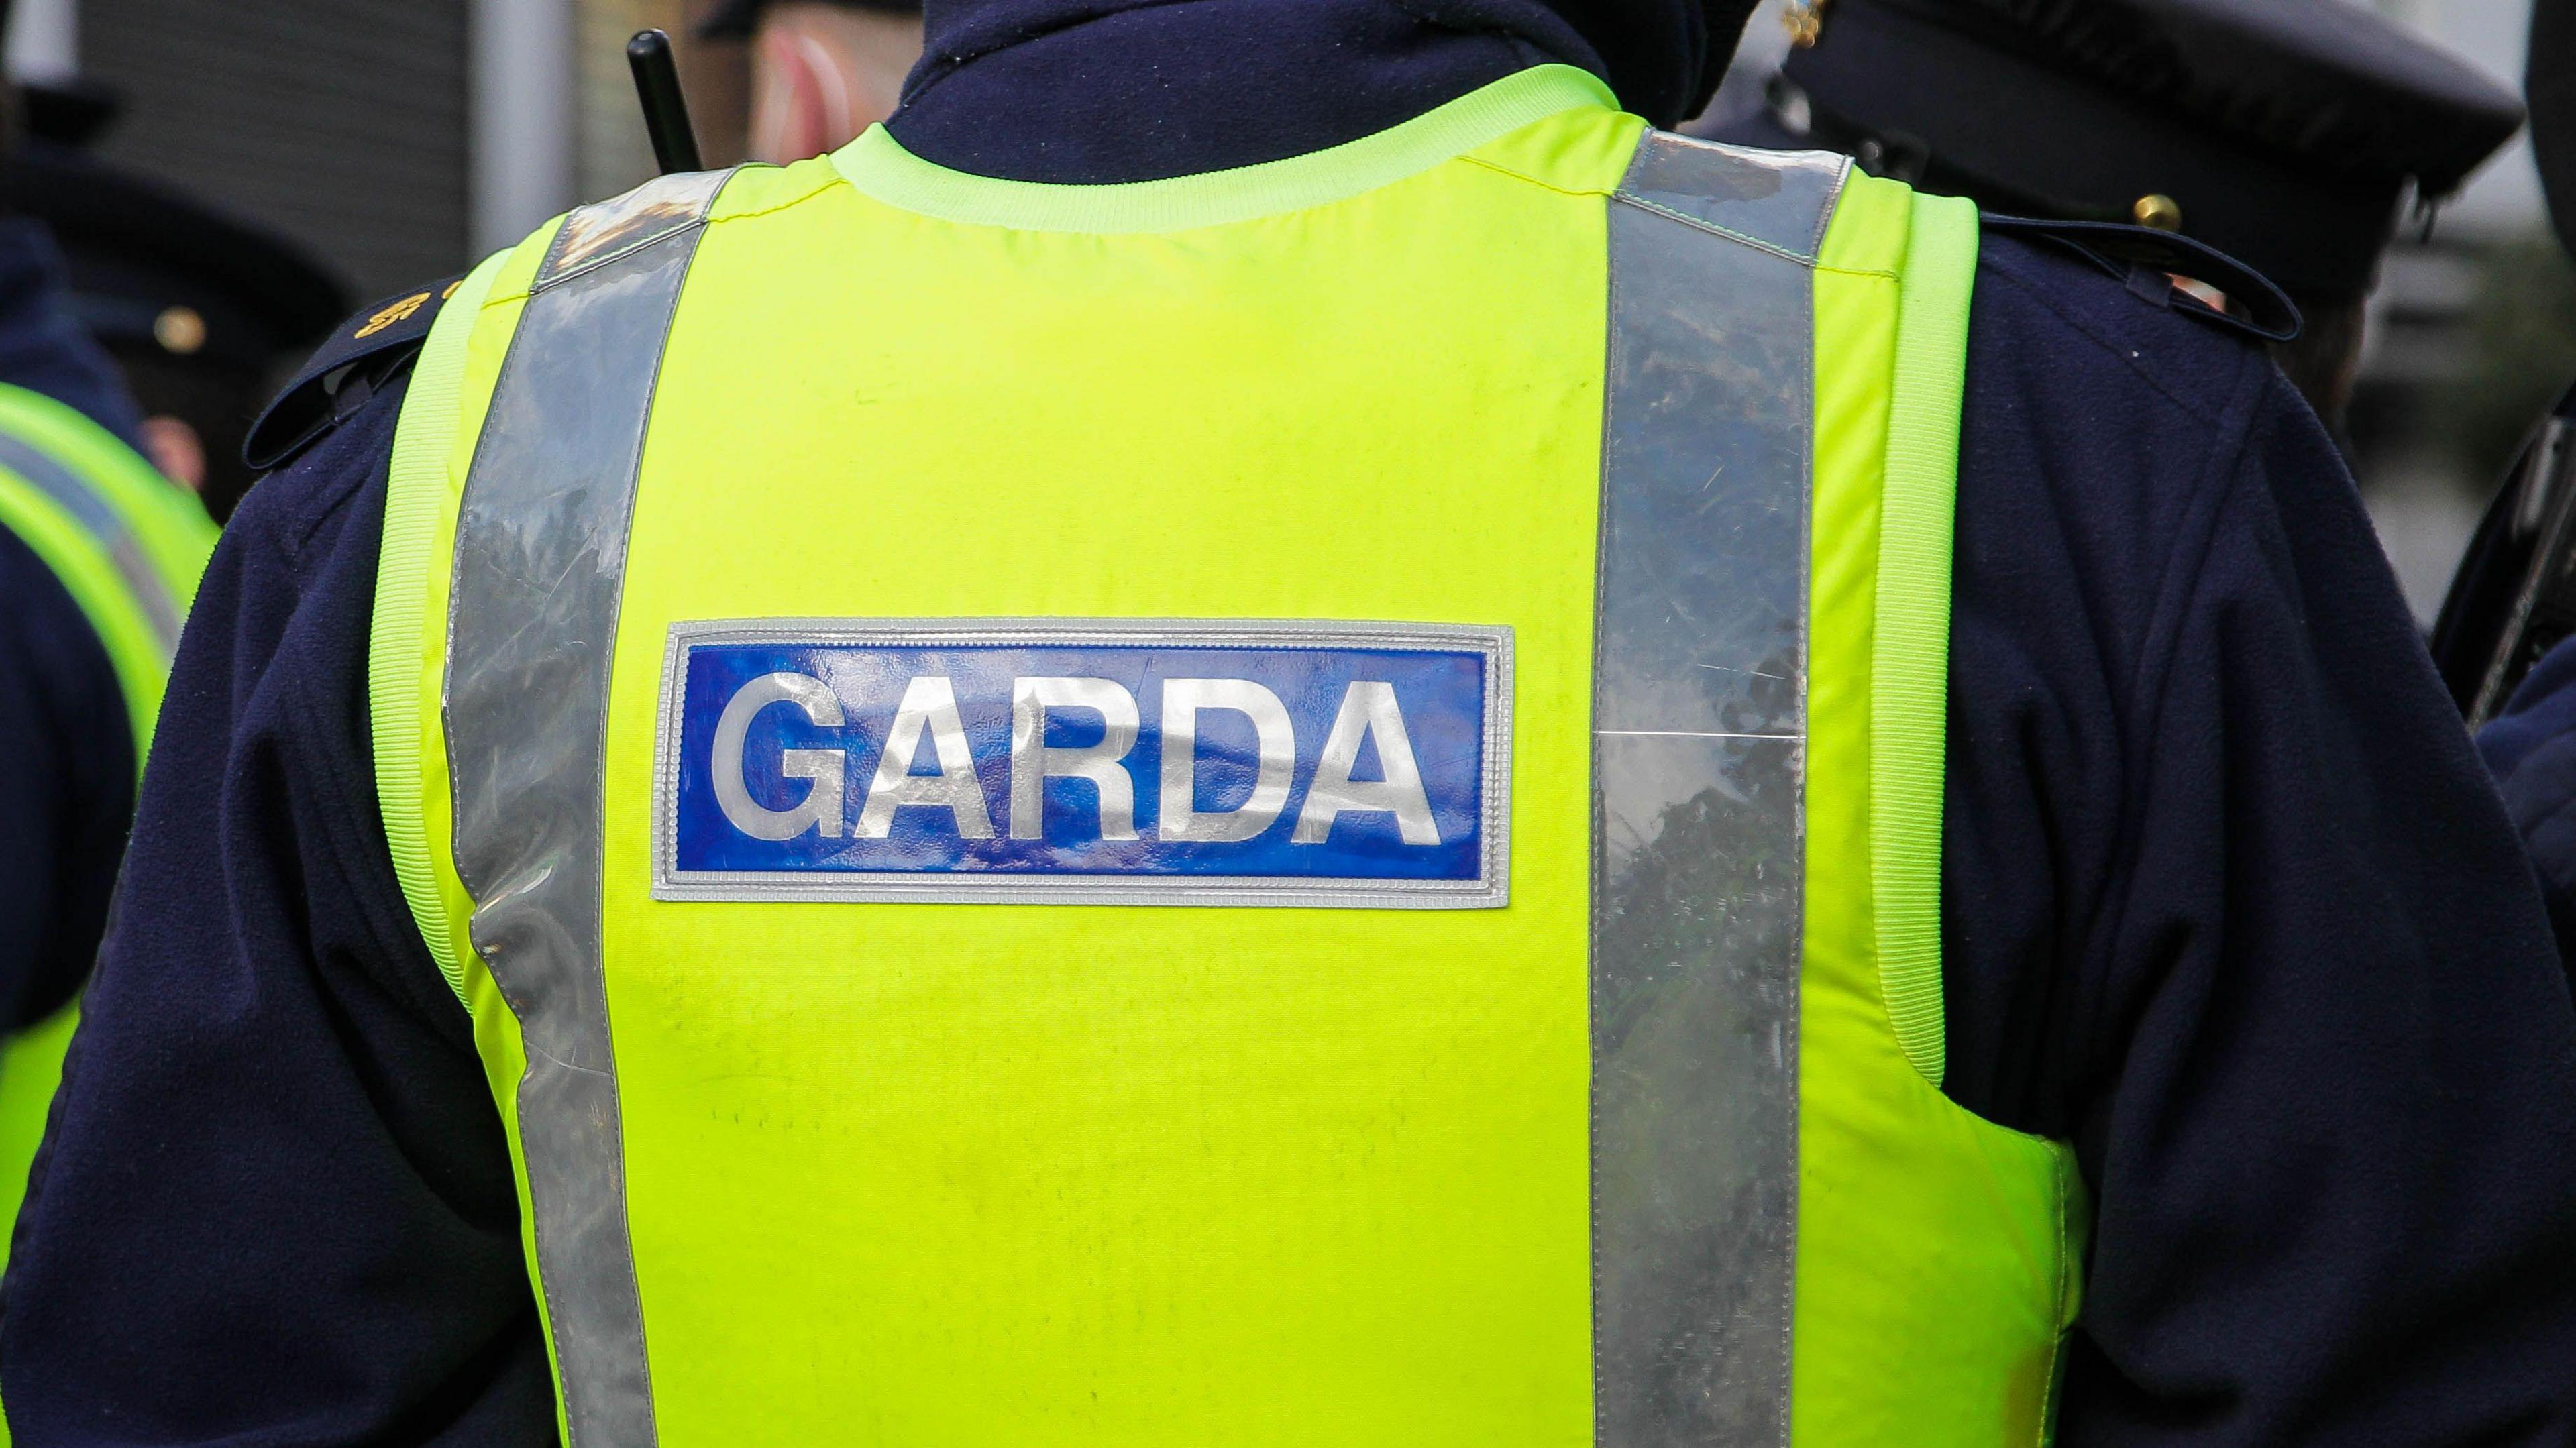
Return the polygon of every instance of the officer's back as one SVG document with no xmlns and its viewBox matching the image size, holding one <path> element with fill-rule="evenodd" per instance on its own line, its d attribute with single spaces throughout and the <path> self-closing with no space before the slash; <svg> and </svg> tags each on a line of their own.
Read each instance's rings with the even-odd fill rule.
<svg viewBox="0 0 2576 1448">
<path fill-rule="evenodd" d="M 182 666 L 287 681 L 206 713 L 137 870 L 222 900 L 238 944 L 190 965 L 181 920 L 138 896 L 94 999 L 95 1047 L 128 1068 L 74 1081 L 0 1337 L 12 1413 L 66 1429 L 109 1401 L 163 1403 L 174 1434 L 321 1420 L 353 1439 L 410 1430 L 434 1400 L 478 1435 L 537 1433 L 557 1402 L 577 1442 L 910 1439 L 1383 1438 L 2000 1442 L 2039 1436 L 2061 1364 L 2068 1435 L 2451 1441 L 2567 1418 L 2564 1255 L 2575 1028 L 2535 899 L 2321 432 L 2251 343 L 1889 182 L 1640 134 L 1567 58 L 1667 121 L 1692 109 L 1716 58 L 1669 47 L 1712 16 L 1685 7 L 1524 17 L 1505 43 L 1370 5 L 1282 9 L 1249 48 L 1231 7 L 1183 3 L 979 48 L 1026 17 L 1000 4 L 959 15 L 897 122 L 826 162 L 659 184 L 578 215 L 462 281 L 409 377 L 251 494 L 219 576 L 254 625 Z M 147 1201 L 112 1190 L 148 1115 L 177 1186 Z M 178 1220 L 226 1223 L 224 1252 L 148 1255 Z M 269 829 L 189 827 L 226 790 Z M 1040 94 L 1062 110 L 1006 131 L 997 97 Z M 1219 125 L 1244 93 L 1274 98 L 1260 128 Z M 277 889 L 327 856 L 334 890 Z"/>
</svg>

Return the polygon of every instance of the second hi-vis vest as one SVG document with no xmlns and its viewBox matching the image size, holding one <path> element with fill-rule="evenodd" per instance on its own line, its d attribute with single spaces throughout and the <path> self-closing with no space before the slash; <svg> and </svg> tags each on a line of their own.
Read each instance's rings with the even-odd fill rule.
<svg viewBox="0 0 2576 1448">
<path fill-rule="evenodd" d="M 123 695 L 139 778 L 181 626 L 217 531 L 200 506 L 111 434 L 69 406 L 37 393 L 0 384 L 0 527 L 15 535 L 50 569 L 72 597 L 104 648 Z M 0 1052 L 0 1262 L 7 1252 L 6 1224 L 14 1221 L 78 1014 L 67 1006 L 9 1040 Z M 23 683 L 0 677 L 0 689 Z"/>
<path fill-rule="evenodd" d="M 1975 213 L 1814 157 L 1745 153 L 1652 133 L 1581 73 L 1549 66 L 1338 149 L 1222 174 L 1089 189 L 996 182 L 930 166 L 876 130 L 829 159 L 659 181 L 552 226 L 467 279 L 426 344 L 395 446 L 370 676 L 380 791 L 400 878 L 474 1029 L 519 1167 L 529 1258 L 572 1444 L 2010 1444 L 2043 1437 L 2083 1217 L 2068 1152 L 1969 1116 L 1942 1096 L 1937 914 L 1949 525 Z"/>
</svg>

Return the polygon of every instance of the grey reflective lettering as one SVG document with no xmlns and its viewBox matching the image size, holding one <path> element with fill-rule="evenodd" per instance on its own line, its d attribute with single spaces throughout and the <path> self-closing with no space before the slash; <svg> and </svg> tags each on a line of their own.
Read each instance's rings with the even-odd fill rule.
<svg viewBox="0 0 2576 1448">
<path fill-rule="evenodd" d="M 1403 842 L 1410 846 L 1434 846 L 1441 842 L 1392 684 L 1380 681 L 1356 681 L 1349 685 L 1325 744 L 1314 779 L 1292 835 L 1294 844 L 1321 844 L 1328 840 L 1336 817 L 1345 811 L 1393 813 Z M 1351 779 L 1363 739 L 1374 736 L 1383 778 L 1377 782 Z"/>
<path fill-rule="evenodd" d="M 1508 905 L 1512 792 L 1513 636 L 1507 626 L 1249 619 L 805 618 L 674 620 L 666 636 L 652 777 L 652 894 L 657 900 L 1485 910 Z M 1340 877 L 1337 872 L 1284 870 L 1256 845 L 1238 871 L 1132 872 L 1119 866 L 1161 863 L 1152 797 L 1162 751 L 1145 737 L 1074 748 L 1101 768 L 1073 770 L 1061 755 L 1041 768 L 1030 755 L 1046 743 L 1046 720 L 1030 713 L 1116 679 L 1120 693 L 1094 693 L 1085 706 L 1102 717 L 1101 737 L 1129 703 L 1150 720 L 1164 704 L 1125 663 L 1088 659 L 1092 650 L 1213 648 L 1469 653 L 1483 660 L 1472 740 L 1443 712 L 1439 733 L 1403 675 L 1392 676 L 1425 794 L 1437 793 L 1436 835 L 1445 849 L 1476 840 L 1474 878 Z M 742 677 L 733 674 L 716 694 L 689 687 L 698 650 L 745 645 L 818 651 L 943 648 L 1071 649 L 1086 662 L 1017 661 L 977 685 L 949 680 L 964 706 L 989 707 L 1012 695 L 1011 739 L 1019 756 L 1007 782 L 985 773 L 994 821 L 1023 843 L 1006 852 L 968 851 L 968 868 L 910 868 L 924 847 L 954 851 L 952 838 L 913 840 L 879 868 L 869 842 L 779 860 L 772 869 L 683 868 L 682 783 L 712 795 L 704 773 L 713 723 Z M 1272 721 L 1268 763 L 1238 718 L 1207 719 L 1204 690 L 1182 726 L 1209 759 L 1175 750 L 1170 761 L 1211 804 L 1231 805 L 1269 772 L 1260 839 L 1286 845 L 1286 822 L 1265 811 L 1296 817 L 1334 706 L 1350 682 L 1345 673 L 1295 723 L 1304 753 L 1291 760 L 1288 721 L 1252 695 L 1255 709 Z M 882 682 L 865 687 L 809 651 L 793 668 L 834 682 L 849 712 L 849 792 L 864 795 L 898 694 L 913 672 L 950 672 L 927 660 L 865 671 Z M 751 787 L 767 804 L 786 805 L 794 792 L 766 768 L 769 732 L 753 727 Z M 1006 768 L 1000 728 L 968 713 L 979 772 Z M 1325 854 L 1354 830 L 1392 851 L 1397 830 L 1379 815 L 1296 855 Z M 1357 772 L 1371 776 L 1367 698 L 1362 695 L 1347 748 Z M 1089 716 L 1054 713 L 1054 727 L 1069 741 L 1095 739 Z M 711 809 L 698 817 L 693 825 L 752 849 Z M 1243 826 L 1230 811 L 1192 812 L 1189 826 Z M 1090 847 L 1111 869 L 1055 868 Z M 1104 804 L 1104 835 L 1090 838 L 1086 812 Z M 1095 788 L 1046 783 L 1087 776 Z M 1036 674 L 1046 668 L 1100 678 Z"/>
<path fill-rule="evenodd" d="M 949 810 L 962 839 L 991 839 L 994 835 L 990 815 L 970 753 L 950 681 L 944 676 L 919 676 L 907 683 L 856 827 L 859 838 L 887 838 L 899 808 L 913 806 Z M 931 735 L 938 773 L 931 775 L 910 774 L 925 727 Z"/>
<path fill-rule="evenodd" d="M 842 834 L 845 752 L 835 749 L 783 749 L 780 774 L 813 782 L 802 803 L 784 810 L 767 808 L 751 798 L 744 777 L 744 748 L 750 722 L 767 705 L 784 702 L 796 705 L 814 725 L 839 726 L 845 721 L 839 701 L 823 683 L 803 674 L 777 672 L 749 681 L 725 704 L 712 742 L 711 775 L 720 808 L 728 822 L 745 835 L 765 841 L 783 841 L 813 828 L 828 839 Z"/>
<path fill-rule="evenodd" d="M 1094 678 L 1023 677 L 1014 679 L 1011 754 L 1010 838 L 1024 840 L 1043 839 L 1045 780 L 1051 777 L 1088 779 L 1096 788 L 1101 839 L 1135 841 L 1133 777 L 1122 761 L 1137 741 L 1141 722 L 1137 701 L 1125 687 L 1113 681 Z M 1100 714 L 1105 729 L 1101 740 L 1091 745 L 1052 748 L 1044 743 L 1047 714 L 1052 709 L 1086 709 Z"/>
<path fill-rule="evenodd" d="M 1294 769 L 1294 728 L 1283 702 L 1267 688 L 1245 679 L 1170 679 L 1163 687 L 1160 838 L 1169 841 L 1216 843 L 1250 840 L 1269 828 L 1284 809 Z M 1213 708 L 1241 713 L 1253 721 L 1258 741 L 1257 783 L 1246 802 L 1230 810 L 1200 811 L 1196 806 L 1197 714 Z"/>
</svg>

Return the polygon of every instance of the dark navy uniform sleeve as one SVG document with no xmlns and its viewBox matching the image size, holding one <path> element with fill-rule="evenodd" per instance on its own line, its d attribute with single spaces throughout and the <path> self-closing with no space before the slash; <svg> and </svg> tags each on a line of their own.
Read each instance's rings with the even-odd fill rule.
<svg viewBox="0 0 2576 1448">
<path fill-rule="evenodd" d="M 104 925 L 134 799 L 134 753 L 124 694 L 102 642 L 49 566 L 15 535 L 0 527 L 0 1030 L 33 1025 L 71 999 L 91 966 Z"/>
<path fill-rule="evenodd" d="M 2422 648 L 2350 480 L 2314 416 L 2256 350 L 2045 249 L 1989 238 L 1973 313 L 1959 499 L 1945 882 L 1950 1095 L 2000 1123 L 2073 1141 L 2097 1205 L 2081 1329 L 2068 1357 L 2059 1441 L 2067 1446 L 2564 1444 L 2576 1436 L 2576 1022 L 2536 890 L 2496 794 Z"/>
<path fill-rule="evenodd" d="M 177 658 L 112 920 L 0 1291 L 0 1390 L 18 1444 L 533 1444 L 553 1439 L 552 1392 L 521 1255 L 510 1159 L 463 1013 L 427 956 L 395 882 L 374 798 L 363 681 L 396 384 L 285 472 L 252 490 L 213 557 Z"/>
</svg>

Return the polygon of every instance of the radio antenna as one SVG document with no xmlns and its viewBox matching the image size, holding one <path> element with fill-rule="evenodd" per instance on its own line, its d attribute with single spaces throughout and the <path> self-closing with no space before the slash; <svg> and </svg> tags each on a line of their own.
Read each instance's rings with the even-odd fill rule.
<svg viewBox="0 0 2576 1448">
<path fill-rule="evenodd" d="M 627 43 L 626 50 L 655 158 L 662 175 L 703 169 L 668 35 L 656 27 L 637 31 Z"/>
</svg>

